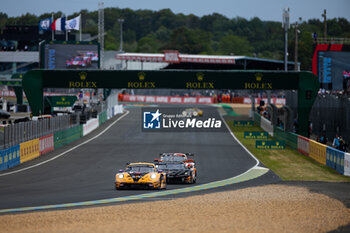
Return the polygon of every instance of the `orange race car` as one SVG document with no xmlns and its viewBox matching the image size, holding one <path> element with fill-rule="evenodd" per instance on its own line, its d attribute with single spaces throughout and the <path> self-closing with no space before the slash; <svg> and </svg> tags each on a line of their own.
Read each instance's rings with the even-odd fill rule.
<svg viewBox="0 0 350 233">
<path fill-rule="evenodd" d="M 125 188 L 137 188 L 158 189 L 166 189 L 167 184 L 166 181 L 166 173 L 162 172 L 163 171 L 158 171 L 155 165 L 151 163 L 137 162 L 139 163 L 128 163 L 125 170 L 120 170 L 115 176 L 115 187 L 117 190 Z"/>
</svg>

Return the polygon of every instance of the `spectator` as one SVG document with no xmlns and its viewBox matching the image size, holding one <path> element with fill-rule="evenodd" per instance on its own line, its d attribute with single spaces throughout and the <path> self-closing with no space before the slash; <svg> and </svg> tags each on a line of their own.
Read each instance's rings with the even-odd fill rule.
<svg viewBox="0 0 350 233">
<path fill-rule="evenodd" d="M 347 148 L 347 145 L 345 141 L 342 137 L 339 137 L 339 148 L 338 149 L 342 151 L 346 152 Z"/>
<path fill-rule="evenodd" d="M 328 141 L 327 137 L 326 136 L 325 132 L 323 132 L 320 138 L 320 143 L 321 143 L 326 145 Z"/>
<path fill-rule="evenodd" d="M 340 139 L 338 134 L 337 133 L 333 141 L 332 146 L 337 149 L 339 149 L 340 144 L 339 139 Z"/>
</svg>

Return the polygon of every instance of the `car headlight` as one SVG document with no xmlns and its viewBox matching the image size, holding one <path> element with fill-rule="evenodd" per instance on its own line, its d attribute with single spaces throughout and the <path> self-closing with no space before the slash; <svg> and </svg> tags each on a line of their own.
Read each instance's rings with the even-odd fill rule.
<svg viewBox="0 0 350 233">
<path fill-rule="evenodd" d="M 188 175 L 188 172 L 185 172 L 184 175 Z"/>
<path fill-rule="evenodd" d="M 123 179 L 124 177 L 124 175 L 123 174 L 119 174 L 118 177 L 119 179 Z"/>
<path fill-rule="evenodd" d="M 157 177 L 157 175 L 155 174 L 153 174 L 149 177 L 152 179 L 156 179 Z"/>
</svg>

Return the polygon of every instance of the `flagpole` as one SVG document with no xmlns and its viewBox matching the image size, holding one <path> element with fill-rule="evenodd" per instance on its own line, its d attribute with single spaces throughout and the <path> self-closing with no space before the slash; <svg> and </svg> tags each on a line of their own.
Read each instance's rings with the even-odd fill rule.
<svg viewBox="0 0 350 233">
<path fill-rule="evenodd" d="M 80 13 L 80 19 L 79 17 L 80 21 L 79 19 L 80 23 L 79 30 L 80 28 L 79 36 L 79 40 L 82 41 L 82 18 Z"/>
<path fill-rule="evenodd" d="M 51 25 L 50 24 L 50 28 L 52 32 L 52 41 L 54 41 L 54 30 L 51 29 Z M 54 15 L 52 12 L 51 22 L 54 23 Z"/>
</svg>

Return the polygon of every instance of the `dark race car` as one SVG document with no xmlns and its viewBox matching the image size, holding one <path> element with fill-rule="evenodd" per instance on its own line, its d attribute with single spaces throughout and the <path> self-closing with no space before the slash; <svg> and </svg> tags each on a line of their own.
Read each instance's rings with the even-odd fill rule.
<svg viewBox="0 0 350 233">
<path fill-rule="evenodd" d="M 182 162 L 159 162 L 161 163 L 156 163 L 157 169 L 162 171 L 162 172 L 166 173 L 167 181 L 167 183 L 196 183 L 196 177 L 197 179 L 196 173 L 196 169 L 191 165 L 187 165 L 187 166 Z"/>
<path fill-rule="evenodd" d="M 192 159 L 187 158 L 190 156 L 194 156 L 194 154 L 190 153 L 161 153 L 159 159 L 154 159 L 155 164 L 156 163 L 165 162 L 181 162 L 185 163 L 186 167 L 188 165 L 193 165 L 191 166 L 196 167 L 195 161 Z"/>
</svg>

